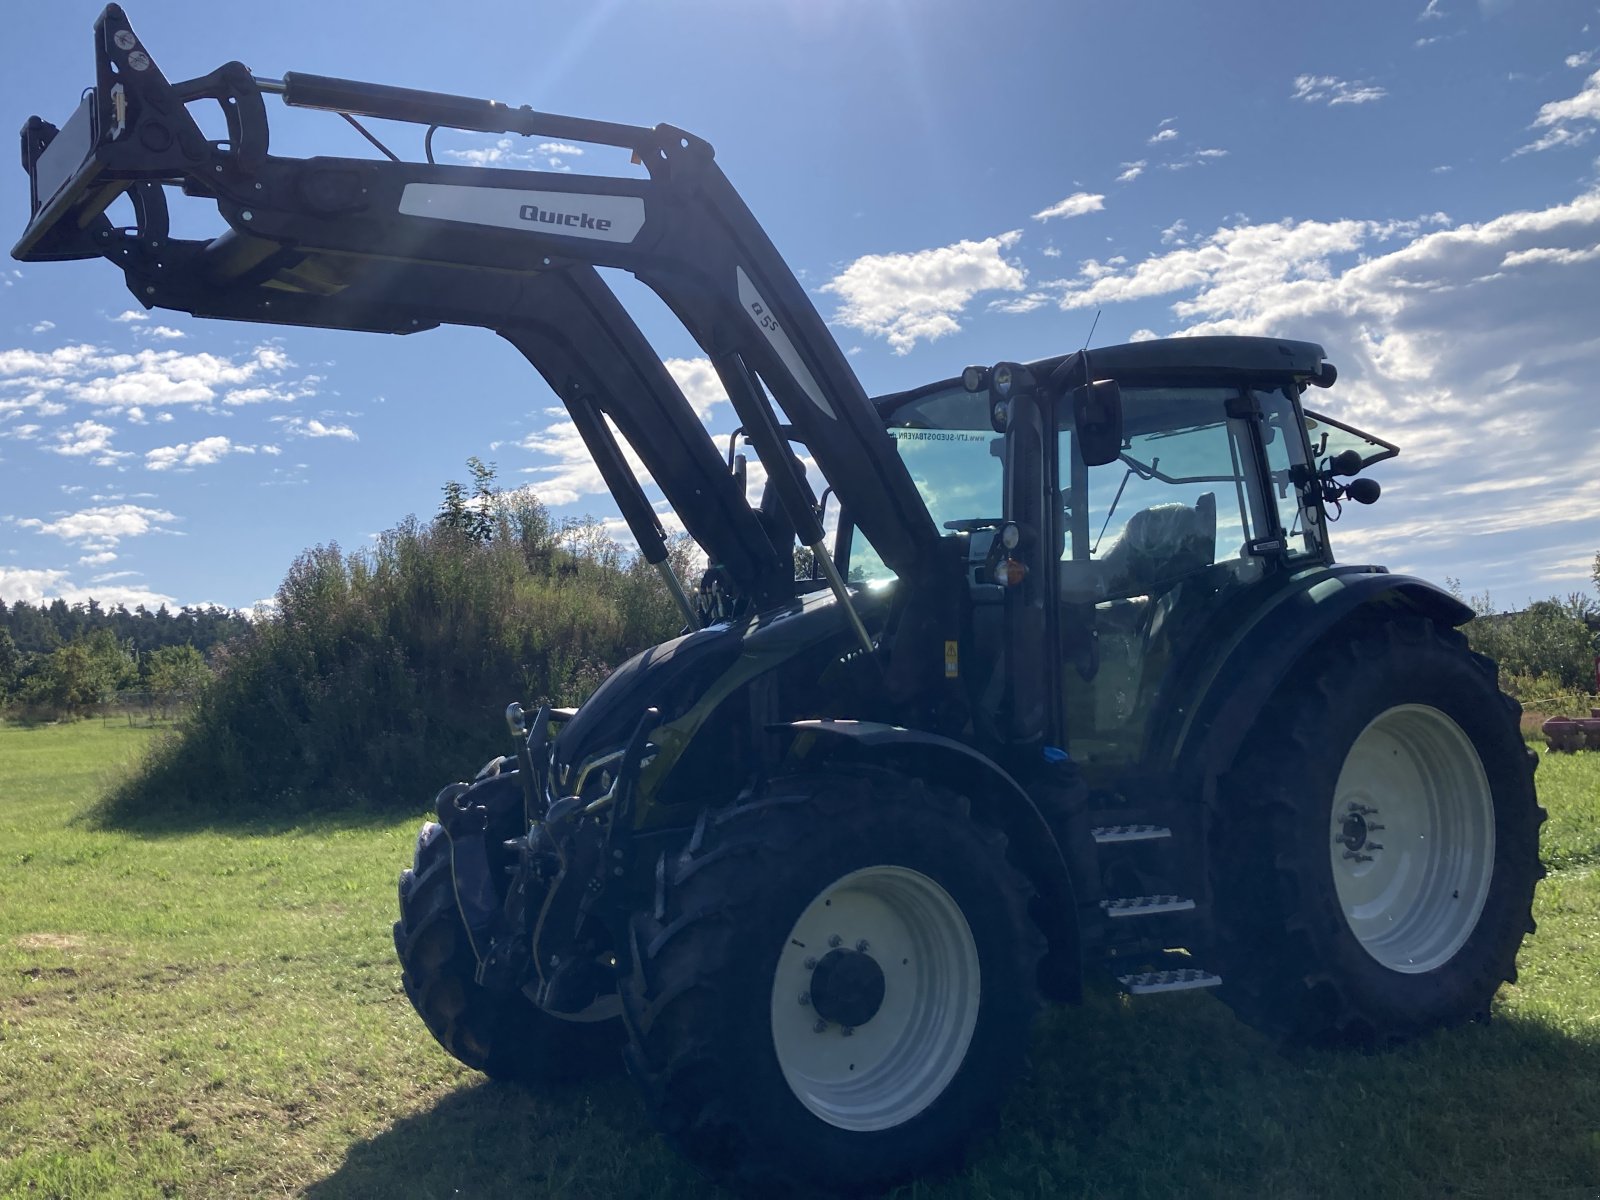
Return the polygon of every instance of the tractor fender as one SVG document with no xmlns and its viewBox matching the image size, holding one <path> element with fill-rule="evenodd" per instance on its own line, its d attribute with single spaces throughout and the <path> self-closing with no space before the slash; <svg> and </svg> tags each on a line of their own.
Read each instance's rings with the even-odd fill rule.
<svg viewBox="0 0 1600 1200">
<path fill-rule="evenodd" d="M 812 719 L 769 725 L 768 732 L 794 734 L 789 762 L 809 764 L 839 757 L 889 768 L 933 785 L 958 791 L 972 803 L 975 817 L 1006 834 L 1011 855 L 1036 890 L 1032 912 L 1049 941 L 1050 953 L 1041 969 L 1041 983 L 1053 998 L 1077 1000 L 1081 989 L 1081 961 L 1076 902 L 1071 875 L 1053 829 L 1030 794 L 1011 774 L 983 753 L 954 739 L 919 730 L 870 721 Z"/>
<path fill-rule="evenodd" d="M 1470 607 L 1434 584 L 1418 578 L 1386 573 L 1382 568 L 1358 567 L 1309 572 L 1273 597 L 1203 661 L 1188 663 L 1186 694 L 1172 711 L 1180 715 L 1156 736 L 1152 759 L 1166 762 L 1175 776 L 1205 788 L 1230 766 L 1274 694 L 1317 643 L 1352 622 L 1390 614 L 1420 615 L 1450 627 L 1459 627 L 1474 616 Z"/>
</svg>

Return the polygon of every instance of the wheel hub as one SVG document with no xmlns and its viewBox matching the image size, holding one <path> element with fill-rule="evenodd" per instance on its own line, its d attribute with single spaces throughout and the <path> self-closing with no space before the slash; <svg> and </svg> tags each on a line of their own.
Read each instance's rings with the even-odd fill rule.
<svg viewBox="0 0 1600 1200">
<path fill-rule="evenodd" d="M 1384 848 L 1381 844 L 1370 840 L 1371 834 L 1385 827 L 1368 819 L 1377 815 L 1377 808 L 1351 802 L 1348 810 L 1339 825 L 1339 832 L 1335 834 L 1334 843 L 1346 847 L 1342 858 L 1360 863 L 1371 862 L 1374 854 Z"/>
<path fill-rule="evenodd" d="M 810 990 L 811 1003 L 820 1019 L 848 1028 L 863 1026 L 875 1016 L 882 1005 L 886 989 L 884 971 L 869 953 L 840 948 L 831 950 L 818 963 L 811 977 Z"/>
</svg>

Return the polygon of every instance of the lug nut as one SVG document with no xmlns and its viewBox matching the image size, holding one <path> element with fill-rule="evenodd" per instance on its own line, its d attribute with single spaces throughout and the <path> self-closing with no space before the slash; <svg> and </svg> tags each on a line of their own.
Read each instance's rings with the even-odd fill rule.
<svg viewBox="0 0 1600 1200">
<path fill-rule="evenodd" d="M 853 1036 L 854 1028 L 847 1026 L 843 1026 L 841 1029 L 841 1035 L 845 1037 Z"/>
<path fill-rule="evenodd" d="M 827 1022 L 818 1018 L 813 1027 L 815 1033 L 824 1033 L 827 1029 Z"/>
<path fill-rule="evenodd" d="M 869 942 L 865 939 L 860 939 L 855 944 L 855 949 L 857 952 L 866 953 L 869 949 Z"/>
<path fill-rule="evenodd" d="M 809 992 L 802 992 L 799 997 L 799 1004 L 802 1006 L 810 1006 L 811 1000 Z"/>
<path fill-rule="evenodd" d="M 832 948 L 837 948 L 842 945 L 843 940 L 841 936 L 836 934 L 831 936 L 828 941 L 828 945 Z"/>
<path fill-rule="evenodd" d="M 818 960 L 814 957 L 809 957 L 804 960 L 803 967 L 808 970 L 814 970 L 818 964 Z"/>
</svg>

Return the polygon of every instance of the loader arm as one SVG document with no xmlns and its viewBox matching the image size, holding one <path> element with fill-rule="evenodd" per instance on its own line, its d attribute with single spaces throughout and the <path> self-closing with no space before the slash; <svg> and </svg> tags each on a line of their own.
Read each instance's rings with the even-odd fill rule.
<svg viewBox="0 0 1600 1200">
<path fill-rule="evenodd" d="M 197 80 L 169 83 L 115 4 L 96 22 L 96 83 L 63 129 L 32 117 L 22 131 L 22 155 L 32 190 L 32 219 L 12 254 L 24 262 L 104 257 L 120 267 L 140 303 L 206 317 L 408 334 L 449 322 L 499 332 L 530 360 L 569 408 L 597 461 L 617 462 L 617 449 L 596 409 L 614 421 L 698 542 L 744 594 L 765 603 L 792 589 L 789 546 L 773 546 L 675 382 L 594 267 L 626 269 L 658 293 L 712 360 L 801 540 L 822 542 L 816 500 L 779 430 L 786 420 L 887 565 L 905 577 L 931 569 L 939 534 L 862 386 L 805 292 L 716 163 L 709 143 L 668 125 L 646 128 L 547 114 L 484 100 L 296 74 L 266 81 L 235 62 Z M 585 141 L 630 149 L 647 177 L 630 179 L 375 159 L 272 156 L 264 96 L 276 93 L 291 105 L 468 130 Z M 168 237 L 167 193 L 213 200 L 229 228 L 218 237 L 194 241 Z M 625 488 L 618 501 L 649 558 L 661 533 L 641 494 Z M 220 103 L 230 126 L 227 141 L 207 141 L 185 106 L 206 100 Z M 114 228 L 105 210 L 125 193 L 136 209 L 133 229 Z"/>
</svg>

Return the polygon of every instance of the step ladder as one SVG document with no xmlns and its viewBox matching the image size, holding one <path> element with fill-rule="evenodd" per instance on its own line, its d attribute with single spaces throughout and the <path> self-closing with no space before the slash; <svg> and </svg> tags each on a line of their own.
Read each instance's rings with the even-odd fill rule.
<svg viewBox="0 0 1600 1200">
<path fill-rule="evenodd" d="M 1201 906 L 1195 898 L 1169 891 L 1140 895 L 1113 895 L 1089 902 L 1089 911 L 1099 908 L 1108 940 L 1106 962 L 1120 989 L 1132 996 L 1215 988 L 1223 982 L 1219 974 L 1200 967 L 1154 965 L 1133 971 L 1131 967 L 1173 960 L 1170 950 L 1191 940 L 1184 935 L 1201 929 L 1180 914 L 1196 914 Z M 1079 853 L 1095 865 L 1094 883 L 1105 887 L 1111 875 L 1101 876 L 1114 858 L 1145 864 L 1158 879 L 1164 877 L 1181 886 L 1181 872 L 1165 857 L 1183 850 L 1171 824 L 1164 823 L 1160 806 L 1153 811 L 1134 809 L 1125 813 L 1103 810 L 1086 819 L 1089 846 Z"/>
</svg>

